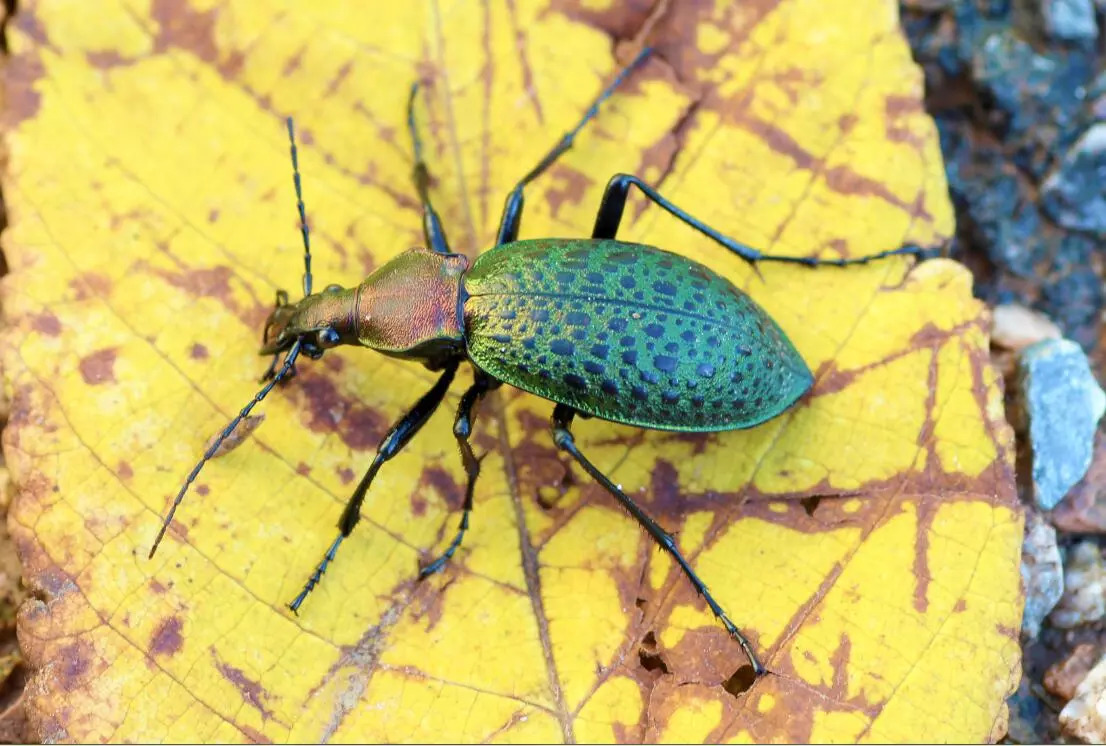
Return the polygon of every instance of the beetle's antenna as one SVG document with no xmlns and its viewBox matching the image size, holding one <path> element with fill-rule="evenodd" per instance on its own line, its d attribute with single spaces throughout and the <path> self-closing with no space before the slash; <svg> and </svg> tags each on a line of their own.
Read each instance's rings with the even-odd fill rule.
<svg viewBox="0 0 1106 746">
<path fill-rule="evenodd" d="M 281 379 L 288 375 L 301 351 L 303 338 L 299 337 L 287 353 L 283 364 L 273 377 L 230 422 L 205 452 L 200 460 L 190 472 L 165 517 L 147 558 L 153 557 L 189 487 L 196 478 L 203 467 L 214 455 L 222 444 L 232 433 L 243 419 L 247 417 L 255 405 L 261 402 Z"/>
<path fill-rule="evenodd" d="M 298 153 L 295 140 L 293 119 L 289 116 L 286 121 L 290 145 L 290 151 L 293 168 L 297 205 L 304 248 L 304 257 L 305 269 L 303 279 L 303 288 L 305 297 L 311 294 L 312 286 L 311 257 L 308 226 L 305 211 L 305 206 L 302 195 L 301 178 L 298 167 Z"/>
</svg>

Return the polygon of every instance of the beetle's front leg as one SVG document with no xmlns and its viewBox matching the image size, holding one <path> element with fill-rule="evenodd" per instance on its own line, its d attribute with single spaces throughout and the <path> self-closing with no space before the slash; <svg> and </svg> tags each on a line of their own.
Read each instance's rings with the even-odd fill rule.
<svg viewBox="0 0 1106 746">
<path fill-rule="evenodd" d="M 333 560 L 342 541 L 350 534 L 360 518 L 360 511 L 369 487 L 382 465 L 401 451 L 421 428 L 439 406 L 452 381 L 458 366 L 456 361 L 447 366 L 432 389 L 422 396 L 414 406 L 392 428 L 382 441 L 372 463 L 348 502 L 339 521 L 339 533 L 297 597 L 288 606 L 295 614 L 309 593 L 315 588 Z"/>
</svg>

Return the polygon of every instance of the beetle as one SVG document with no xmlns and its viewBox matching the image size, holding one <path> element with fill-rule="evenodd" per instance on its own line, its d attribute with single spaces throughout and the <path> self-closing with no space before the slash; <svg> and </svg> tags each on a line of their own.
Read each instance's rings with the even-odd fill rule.
<svg viewBox="0 0 1106 746">
<path fill-rule="evenodd" d="M 702 264 L 656 247 L 621 241 L 616 237 L 631 186 L 668 213 L 753 265 L 765 261 L 842 267 L 897 255 L 929 258 L 936 251 L 909 245 L 853 260 L 766 255 L 721 233 L 682 210 L 633 174 L 617 173 L 606 186 L 590 238 L 518 238 L 526 187 L 572 147 L 575 137 L 624 80 L 651 55 L 647 46 L 602 90 L 580 119 L 508 193 L 494 246 L 473 260 L 450 250 L 442 222 L 429 197 L 430 178 L 413 112 L 419 85 L 412 85 L 405 112 L 414 155 L 413 182 L 421 203 L 426 246 L 401 253 L 352 289 L 333 284 L 314 294 L 309 236 L 292 119 L 287 122 L 300 231 L 304 248 L 303 298 L 295 303 L 281 290 L 263 331 L 261 354 L 273 356 L 261 388 L 215 439 L 186 478 L 164 518 L 149 555 L 152 559 L 189 487 L 220 446 L 275 385 L 292 377 L 300 354 L 315 359 L 338 345 L 359 345 L 396 358 L 418 362 L 440 374 L 435 384 L 389 430 L 340 517 L 337 535 L 289 608 L 296 614 L 360 519 L 361 506 L 379 469 L 405 447 L 439 407 L 462 362 L 473 366 L 473 384 L 462 394 L 453 429 L 467 478 L 460 526 L 444 552 L 419 570 L 420 580 L 442 569 L 459 547 L 469 526 L 480 463 L 469 441 L 478 402 L 503 382 L 553 402 L 552 441 L 606 490 L 675 561 L 725 629 L 741 647 L 756 675 L 765 670 L 749 643 L 681 553 L 674 539 L 578 449 L 570 428 L 576 414 L 656 430 L 707 432 L 751 428 L 788 410 L 814 384 L 811 371 L 777 323 L 745 293 Z"/>
</svg>

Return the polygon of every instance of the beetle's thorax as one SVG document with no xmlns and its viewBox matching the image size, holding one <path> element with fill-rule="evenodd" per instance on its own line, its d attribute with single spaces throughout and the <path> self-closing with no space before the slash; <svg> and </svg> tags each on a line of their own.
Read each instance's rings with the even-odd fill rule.
<svg viewBox="0 0 1106 746">
<path fill-rule="evenodd" d="M 461 311 L 461 277 L 468 267 L 467 257 L 457 254 L 440 254 L 421 248 L 407 251 L 380 267 L 354 289 L 354 333 L 359 344 L 393 356 L 421 360 L 435 367 L 442 358 L 455 354 L 463 347 L 463 321 Z"/>
</svg>

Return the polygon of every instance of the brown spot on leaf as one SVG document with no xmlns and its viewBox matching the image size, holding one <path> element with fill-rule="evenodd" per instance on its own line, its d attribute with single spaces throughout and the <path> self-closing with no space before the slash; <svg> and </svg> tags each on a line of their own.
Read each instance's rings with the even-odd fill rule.
<svg viewBox="0 0 1106 746">
<path fill-rule="evenodd" d="M 129 462 L 121 460 L 118 464 L 116 469 L 116 473 L 119 478 L 124 480 L 128 480 L 133 477 L 133 469 L 129 463 Z"/>
<path fill-rule="evenodd" d="M 235 686 L 244 702 L 255 708 L 260 714 L 263 720 L 269 720 L 274 714 L 264 705 L 263 700 L 271 699 L 271 695 L 262 687 L 261 683 L 250 678 L 240 669 L 221 660 L 214 648 L 211 648 L 211 654 L 217 669 L 229 683 Z"/>
<path fill-rule="evenodd" d="M 209 353 L 206 347 L 200 343 L 194 343 L 190 350 L 190 356 L 196 360 L 207 360 L 209 357 Z"/>
<path fill-rule="evenodd" d="M 338 476 L 343 485 L 350 484 L 353 480 L 355 475 L 352 469 L 348 467 L 342 467 L 335 470 Z"/>
<path fill-rule="evenodd" d="M 182 620 L 175 615 L 164 619 L 158 626 L 150 640 L 149 651 L 152 656 L 172 656 L 181 650 L 183 643 L 181 632 L 182 628 Z"/>
<path fill-rule="evenodd" d="M 61 664 L 60 673 L 60 682 L 64 690 L 71 691 L 80 689 L 84 678 L 92 666 L 92 652 L 88 643 L 82 639 L 67 645 L 58 652 L 58 660 Z"/>
<path fill-rule="evenodd" d="M 70 281 L 70 286 L 73 290 L 77 300 L 85 300 L 92 297 L 105 297 L 109 295 L 112 285 L 110 278 L 100 273 L 89 271 Z"/>
<path fill-rule="evenodd" d="M 116 348 L 104 348 L 82 358 L 79 363 L 79 369 L 85 383 L 89 385 L 97 385 L 115 382 L 113 367 L 116 359 L 117 352 Z"/>
<path fill-rule="evenodd" d="M 249 415 L 241 420 L 236 428 L 226 437 L 222 441 L 219 446 L 213 453 L 211 458 L 218 458 L 238 448 L 265 420 L 265 413 L 260 413 L 253 415 Z M 209 438 L 204 447 L 205 452 L 210 449 L 221 435 L 222 430 Z"/>
<path fill-rule="evenodd" d="M 59 319 L 52 313 L 48 311 L 44 311 L 31 317 L 31 324 L 33 329 L 42 334 L 49 336 L 58 336 L 61 332 L 61 325 Z"/>
<path fill-rule="evenodd" d="M 315 432 L 326 433 L 336 432 L 345 444 L 354 450 L 366 450 L 375 448 L 388 429 L 388 423 L 380 413 L 355 400 L 344 398 L 330 379 L 311 372 L 304 372 L 297 377 L 298 393 L 308 401 L 300 409 L 300 414 L 308 428 Z"/>
<path fill-rule="evenodd" d="M 154 52 L 163 53 L 173 48 L 180 48 L 197 56 L 200 60 L 210 63 L 225 77 L 232 78 L 239 72 L 244 62 L 241 52 L 234 50 L 227 52 L 220 51 L 217 41 L 216 25 L 219 14 L 226 11 L 223 5 L 217 5 L 206 11 L 198 11 L 190 3 L 181 3 L 174 0 L 153 0 L 150 11 L 153 18 L 159 25 L 154 42 Z"/>
<path fill-rule="evenodd" d="M 451 510 L 459 510 L 463 503 L 463 491 L 461 486 L 456 483 L 448 472 L 437 466 L 425 466 L 422 471 L 420 485 L 428 485 L 441 495 Z"/>
</svg>

